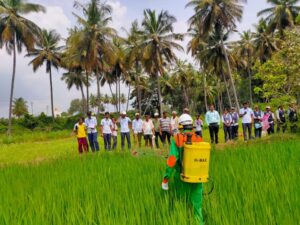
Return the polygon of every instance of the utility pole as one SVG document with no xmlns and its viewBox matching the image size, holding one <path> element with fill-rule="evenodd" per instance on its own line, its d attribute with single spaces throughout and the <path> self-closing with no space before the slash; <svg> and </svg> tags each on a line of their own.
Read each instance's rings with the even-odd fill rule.
<svg viewBox="0 0 300 225">
<path fill-rule="evenodd" d="M 34 114 L 33 107 L 33 102 L 31 102 L 31 106 L 32 116 Z"/>
</svg>

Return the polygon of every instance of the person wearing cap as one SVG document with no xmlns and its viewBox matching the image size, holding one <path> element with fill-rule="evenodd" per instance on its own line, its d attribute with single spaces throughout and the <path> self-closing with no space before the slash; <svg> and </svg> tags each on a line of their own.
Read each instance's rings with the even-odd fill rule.
<svg viewBox="0 0 300 225">
<path fill-rule="evenodd" d="M 111 142 L 112 128 L 113 124 L 111 118 L 110 120 L 110 116 L 109 112 L 105 112 L 105 119 L 104 117 L 101 121 L 101 136 L 102 136 L 104 140 L 104 144 L 105 150 L 111 151 Z"/>
<path fill-rule="evenodd" d="M 162 138 L 160 132 L 160 124 L 159 113 L 155 113 L 154 116 L 153 124 L 154 126 L 155 138 L 155 142 L 156 148 L 159 148 L 159 142 L 158 142 L 160 138 L 161 143 L 162 142 Z"/>
<path fill-rule="evenodd" d="M 252 139 L 252 131 L 253 115 L 253 111 L 249 106 L 248 102 L 244 102 L 243 104 L 243 108 L 240 109 L 239 115 L 242 119 L 242 124 L 244 140 L 245 141 Z M 248 131 L 248 139 L 247 136 L 247 129 Z"/>
<path fill-rule="evenodd" d="M 212 144 L 218 144 L 218 137 L 220 121 L 221 121 L 219 113 L 215 110 L 215 106 L 212 104 L 211 103 L 209 111 L 206 113 L 205 118 L 206 124 L 207 124 L 209 128 L 210 138 Z"/>
<path fill-rule="evenodd" d="M 178 127 L 179 125 L 178 120 L 177 113 L 178 112 L 174 111 L 172 113 L 171 123 L 172 135 L 174 135 L 178 133 Z"/>
<path fill-rule="evenodd" d="M 232 139 L 232 134 L 231 136 L 232 131 L 231 130 L 232 118 L 230 114 L 228 109 L 226 107 L 225 109 L 222 116 L 223 129 L 224 131 L 225 142 L 227 142 Z"/>
<path fill-rule="evenodd" d="M 149 147 L 153 148 L 152 141 L 152 140 L 154 133 L 154 126 L 149 114 L 146 114 L 145 116 L 145 120 L 143 121 L 142 128 L 144 136 L 145 143 L 145 147 Z"/>
<path fill-rule="evenodd" d="M 262 133 L 263 125 L 262 123 L 264 114 L 263 113 L 259 108 L 258 106 L 255 106 L 254 115 L 254 122 L 255 138 L 260 138 L 262 137 Z"/>
<path fill-rule="evenodd" d="M 137 141 L 138 143 L 139 148 L 141 148 L 141 141 L 143 134 L 142 126 L 143 122 L 141 118 L 140 119 L 140 114 L 138 113 L 135 114 L 135 118 L 132 122 L 132 127 L 134 139 L 134 143 L 136 147 L 137 145 Z"/>
<path fill-rule="evenodd" d="M 200 117 L 200 114 L 197 114 L 196 119 L 194 122 L 195 132 L 195 134 L 201 137 L 202 137 L 202 132 L 203 122 Z"/>
<path fill-rule="evenodd" d="M 275 116 L 273 112 L 271 111 L 271 107 L 269 106 L 266 107 L 266 112 L 264 114 L 266 118 L 267 116 L 268 125 L 269 123 L 269 129 L 268 127 L 267 131 L 269 135 L 271 134 L 274 134 L 274 128 Z"/>
<path fill-rule="evenodd" d="M 126 113 L 124 110 L 121 114 L 121 117 L 119 119 L 120 128 L 121 138 L 121 149 L 124 150 L 125 144 L 125 139 L 126 137 L 128 148 L 129 149 L 131 149 L 130 131 L 129 125 L 131 124 L 131 121 L 129 117 L 127 117 Z"/>
<path fill-rule="evenodd" d="M 287 126 L 286 122 L 285 113 L 286 113 L 282 105 L 281 106 L 280 105 L 276 111 L 277 128 L 277 133 L 279 133 L 281 129 L 283 133 L 285 133 Z"/>
<path fill-rule="evenodd" d="M 202 201 L 203 183 L 189 183 L 183 182 L 180 178 L 181 169 L 182 165 L 182 152 L 184 149 L 184 143 L 186 143 L 188 135 L 191 135 L 191 142 L 202 142 L 202 138 L 194 133 L 193 126 L 193 121 L 190 115 L 184 114 L 179 117 L 179 125 L 180 129 L 178 134 L 171 138 L 171 142 L 170 149 L 165 173 L 163 176 L 163 180 L 161 185 L 162 189 L 166 191 L 169 190 L 169 181 L 173 175 L 174 179 L 174 189 L 176 190 L 176 194 L 181 195 L 185 197 L 187 197 L 193 208 L 194 215 L 197 221 L 202 225 L 203 225 L 202 205 Z M 172 172 L 175 170 L 175 173 Z"/>
<path fill-rule="evenodd" d="M 166 138 L 168 142 L 168 144 L 170 144 L 171 132 L 172 134 L 171 121 L 169 117 L 168 118 L 168 113 L 165 111 L 163 112 L 163 116 L 160 120 L 160 133 L 162 137 L 162 143 L 165 144 L 166 144 Z"/>
<path fill-rule="evenodd" d="M 85 124 L 87 127 L 88 138 L 90 147 L 92 151 L 92 152 L 99 151 L 98 135 L 97 126 L 97 120 L 95 116 L 92 116 L 92 112 L 90 110 L 87 114 L 87 118 L 85 120 Z"/>
<path fill-rule="evenodd" d="M 239 123 L 238 124 L 239 118 L 239 114 L 237 113 L 235 108 L 233 107 L 231 107 L 231 110 L 230 114 L 232 118 L 231 130 L 232 134 L 232 136 L 231 134 L 233 140 L 234 140 L 238 139 L 238 135 Z"/>
</svg>

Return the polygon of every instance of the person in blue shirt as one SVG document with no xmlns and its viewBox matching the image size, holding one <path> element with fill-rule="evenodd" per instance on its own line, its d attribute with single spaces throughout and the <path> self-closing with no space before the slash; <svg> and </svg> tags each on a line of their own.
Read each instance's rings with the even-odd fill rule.
<svg viewBox="0 0 300 225">
<path fill-rule="evenodd" d="M 128 146 L 129 151 L 131 148 L 130 132 L 130 128 L 129 126 L 131 123 L 131 121 L 129 117 L 128 118 L 125 111 L 123 112 L 122 112 L 121 116 L 118 122 L 119 122 L 120 126 L 121 138 L 121 149 L 124 150 L 125 142 L 125 138 L 126 138 Z"/>
<path fill-rule="evenodd" d="M 93 151 L 91 152 L 99 151 L 98 137 L 97 124 L 97 120 L 95 116 L 92 116 L 92 112 L 88 112 L 87 114 L 87 118 L 85 119 L 85 123 L 87 128 L 88 138 L 91 150 Z"/>
<path fill-rule="evenodd" d="M 206 124 L 208 125 L 209 129 L 210 137 L 212 145 L 213 143 L 218 144 L 218 137 L 220 121 L 220 117 L 219 113 L 215 110 L 215 106 L 212 104 L 211 103 L 209 111 L 206 113 L 205 118 Z"/>
</svg>

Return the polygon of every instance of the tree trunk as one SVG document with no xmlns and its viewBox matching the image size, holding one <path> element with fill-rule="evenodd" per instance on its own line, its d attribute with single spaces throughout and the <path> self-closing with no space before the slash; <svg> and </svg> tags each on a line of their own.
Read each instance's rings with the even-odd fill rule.
<svg viewBox="0 0 300 225">
<path fill-rule="evenodd" d="M 189 108 L 189 100 L 186 88 L 184 86 L 183 88 L 184 102 L 184 108 Z"/>
<path fill-rule="evenodd" d="M 253 105 L 252 90 L 252 77 L 250 65 L 251 65 L 251 58 L 249 52 L 248 55 L 248 62 L 247 69 L 249 81 L 249 94 L 251 107 Z"/>
<path fill-rule="evenodd" d="M 119 106 L 119 114 L 121 111 L 121 78 L 120 76 L 119 78 L 119 83 L 118 84 L 119 88 L 118 86 L 119 90 L 118 102 Z M 121 76 L 121 72 L 120 75 Z"/>
<path fill-rule="evenodd" d="M 204 91 L 204 99 L 206 110 L 207 112 L 209 109 L 207 100 L 207 96 L 206 83 L 206 75 L 202 76 L 204 77 L 203 81 Z"/>
<path fill-rule="evenodd" d="M 140 81 L 140 77 L 138 73 L 139 65 L 138 61 L 136 61 L 136 73 L 137 89 L 137 96 L 138 108 L 140 115 L 142 111 L 141 102 L 141 96 Z"/>
<path fill-rule="evenodd" d="M 158 92 L 159 109 L 160 116 L 162 116 L 162 104 L 161 89 L 160 78 L 158 73 L 156 73 L 157 84 Z"/>
<path fill-rule="evenodd" d="M 96 81 L 97 85 L 97 102 L 96 100 L 97 104 L 97 116 L 99 116 L 100 112 L 100 79 L 98 69 L 96 69 L 96 75 L 97 83 Z"/>
<path fill-rule="evenodd" d="M 86 96 L 87 94 L 86 99 L 86 108 L 88 113 L 89 111 L 89 86 L 87 83 L 86 90 Z M 87 70 L 86 71 L 86 76 L 87 82 L 89 79 L 89 74 Z"/>
<path fill-rule="evenodd" d="M 222 74 L 224 82 L 226 89 L 228 99 L 230 107 L 231 109 L 232 105 L 233 107 L 232 102 L 229 90 L 228 84 L 226 80 L 225 74 L 222 72 Z"/>
<path fill-rule="evenodd" d="M 14 87 L 16 71 L 16 54 L 15 37 L 14 35 L 13 44 L 13 70 L 11 84 L 10 96 L 9 109 L 9 120 L 7 134 L 10 135 L 11 135 L 12 125 L 12 107 L 13 101 Z"/>
<path fill-rule="evenodd" d="M 127 102 L 126 111 L 128 111 L 129 107 L 129 103 L 130 99 L 131 87 L 129 83 L 128 93 Z"/>
<path fill-rule="evenodd" d="M 239 102 L 237 95 L 236 89 L 233 78 L 230 64 L 226 49 L 225 48 L 223 40 L 223 32 L 221 35 L 221 45 L 225 58 L 228 70 L 228 75 L 229 75 L 232 87 L 235 101 L 236 105 L 236 106 L 239 112 L 240 107 Z"/>
<path fill-rule="evenodd" d="M 82 108 L 83 106 L 82 110 L 85 115 L 87 113 L 85 109 L 85 99 L 84 92 L 82 84 L 81 83 L 80 88 L 82 99 Z"/>
<path fill-rule="evenodd" d="M 55 116 L 54 111 L 54 107 L 53 92 L 53 87 L 52 76 L 51 63 L 49 62 L 47 63 L 50 63 L 49 68 L 49 73 L 50 83 L 50 87 L 51 103 L 51 109 L 52 117 L 54 120 Z"/>
<path fill-rule="evenodd" d="M 118 80 L 116 76 L 116 87 L 115 100 L 114 99 L 115 102 L 114 103 L 116 108 L 116 112 L 119 112 L 118 107 Z"/>
</svg>

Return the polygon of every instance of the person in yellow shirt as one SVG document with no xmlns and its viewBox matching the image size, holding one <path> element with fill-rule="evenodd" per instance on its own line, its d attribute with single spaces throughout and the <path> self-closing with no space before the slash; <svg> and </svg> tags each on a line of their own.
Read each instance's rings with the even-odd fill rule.
<svg viewBox="0 0 300 225">
<path fill-rule="evenodd" d="M 87 154 L 88 150 L 88 146 L 86 136 L 87 138 L 86 132 L 87 128 L 84 122 L 84 118 L 79 118 L 78 123 L 75 124 L 74 129 L 74 133 L 76 134 L 78 143 L 78 148 L 79 154 L 81 154 L 83 153 L 83 149 Z"/>
</svg>

